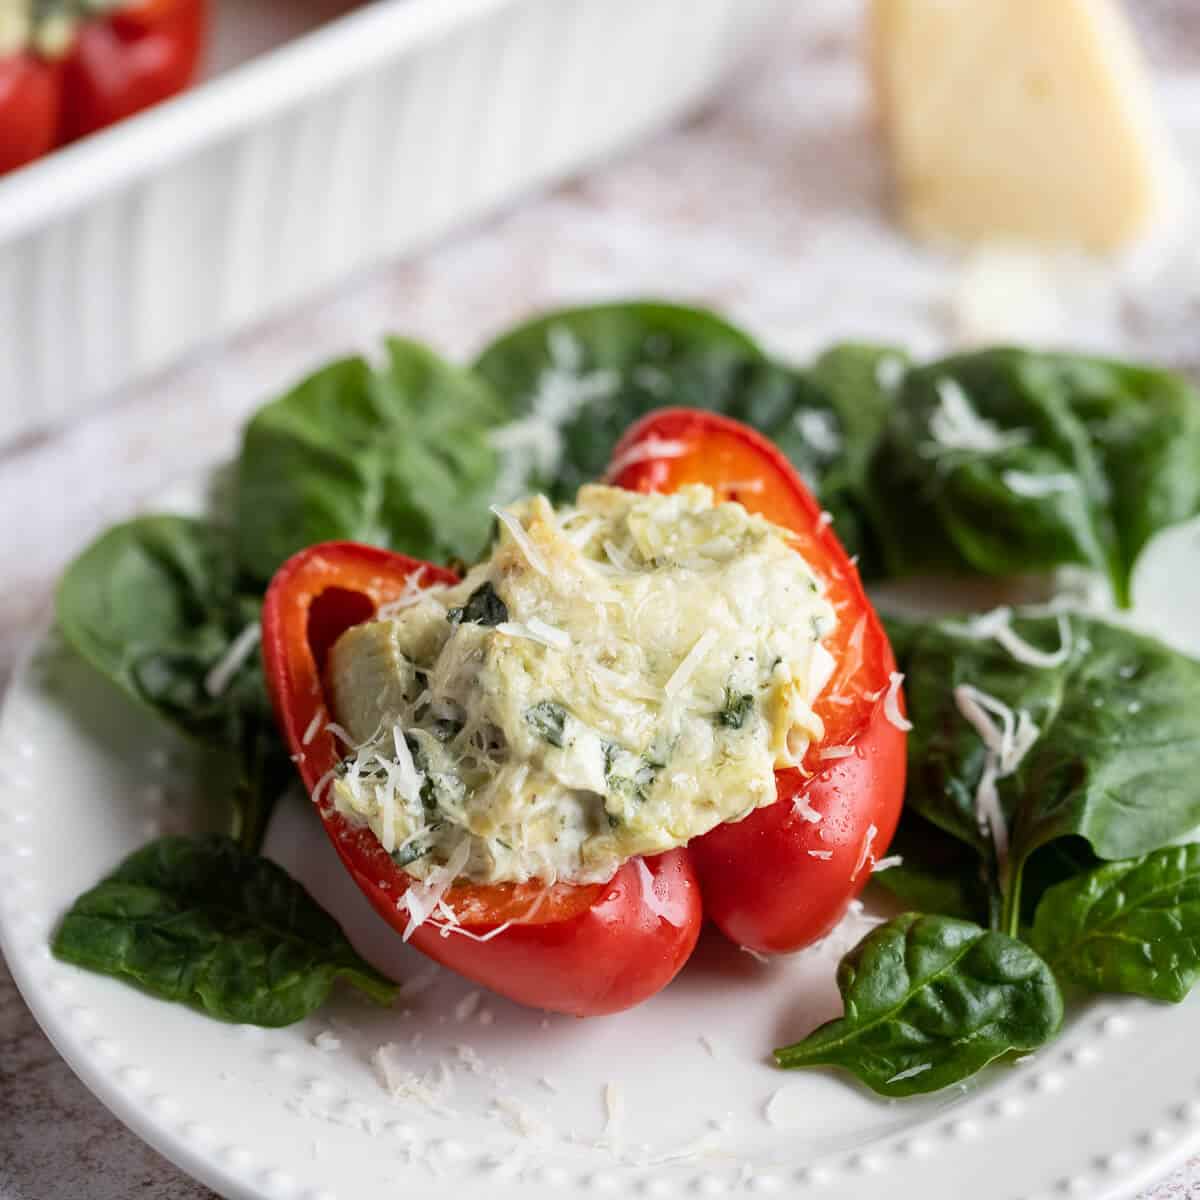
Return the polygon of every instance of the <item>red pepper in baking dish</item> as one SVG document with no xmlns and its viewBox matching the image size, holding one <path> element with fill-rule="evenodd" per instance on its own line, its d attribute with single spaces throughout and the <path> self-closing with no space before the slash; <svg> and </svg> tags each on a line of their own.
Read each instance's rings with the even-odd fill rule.
<svg viewBox="0 0 1200 1200">
<path fill-rule="evenodd" d="M 828 646 L 839 665 L 816 707 L 827 733 L 800 769 L 777 771 L 778 801 L 739 822 L 722 825 L 680 849 L 644 861 L 627 861 L 606 885 L 456 883 L 443 898 L 456 914 L 458 925 L 426 921 L 413 932 L 411 942 L 438 961 L 515 1001 L 583 1016 L 619 1011 L 649 998 L 672 979 L 692 953 L 705 914 L 740 945 L 765 952 L 797 949 L 828 932 L 868 880 L 873 860 L 884 853 L 898 821 L 905 771 L 905 738 L 891 650 L 852 565 L 795 471 L 772 445 L 747 427 L 721 417 L 689 410 L 663 410 L 628 431 L 613 460 L 630 464 L 609 481 L 639 491 L 670 491 L 686 483 L 703 482 L 794 532 L 798 550 L 821 578 L 840 619 Z M 321 729 L 328 706 L 322 676 L 326 654 L 339 634 L 399 595 L 416 576 L 420 585 L 455 582 L 452 571 L 353 543 L 325 543 L 298 553 L 279 570 L 269 587 L 263 610 L 263 651 L 268 684 L 278 720 L 338 854 L 379 913 L 400 931 L 410 919 L 400 902 L 410 882 L 368 828 L 347 823 L 319 784 L 340 758 L 332 733 Z M 670 456 L 654 453 L 659 444 L 670 446 Z"/>
<path fill-rule="evenodd" d="M 106 4 L 101 0 L 0 0 L 0 174 L 28 163 L 63 144 L 121 120 L 182 90 L 191 81 L 200 55 L 207 26 L 207 0 L 136 0 Z"/>
</svg>

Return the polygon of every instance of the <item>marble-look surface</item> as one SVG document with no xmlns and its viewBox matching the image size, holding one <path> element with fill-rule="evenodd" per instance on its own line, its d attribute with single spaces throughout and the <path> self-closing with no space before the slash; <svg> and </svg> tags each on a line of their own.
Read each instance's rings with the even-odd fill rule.
<svg viewBox="0 0 1200 1200">
<path fill-rule="evenodd" d="M 103 526 L 146 505 L 165 487 L 231 456 L 240 424 L 258 403 L 320 361 L 349 348 L 371 346 L 383 331 L 398 330 L 428 339 L 450 355 L 465 355 L 503 325 L 536 307 L 616 295 L 659 293 L 718 306 L 780 350 L 803 356 L 837 335 L 894 338 L 931 352 L 960 338 L 956 302 L 964 271 L 956 258 L 912 246 L 885 222 L 886 183 L 872 134 L 868 100 L 855 60 L 855 0 L 822 0 L 774 39 L 770 52 L 685 127 L 412 261 L 386 266 L 273 324 L 238 337 L 115 400 L 111 408 L 75 426 L 0 453 L 0 687 L 48 605 L 55 578 L 68 558 Z M 213 1194 L 189 1180 L 124 1129 L 78 1082 L 47 1043 L 0 964 L 0 1200 L 204 1200 Z M 1045 338 L 1162 359 L 1188 369 L 1200 362 L 1193 335 L 1200 310 L 1200 250 L 1194 237 L 1168 264 L 1131 272 L 1075 262 L 1055 271 L 1061 317 Z M 1139 0 L 1138 10 L 1184 159 L 1200 167 L 1200 11 L 1188 0 Z M 1189 1162 L 1144 1195 L 1145 1200 L 1200 1196 L 1199 1159 Z"/>
</svg>

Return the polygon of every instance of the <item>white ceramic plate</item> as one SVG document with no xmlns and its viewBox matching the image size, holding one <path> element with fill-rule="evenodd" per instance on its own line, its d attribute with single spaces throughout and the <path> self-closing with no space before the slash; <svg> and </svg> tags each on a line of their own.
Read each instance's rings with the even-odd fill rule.
<svg viewBox="0 0 1200 1200">
<path fill-rule="evenodd" d="M 0 943 L 26 1000 L 59 1051 L 104 1104 L 163 1154 L 231 1200 L 350 1200 L 365 1196 L 487 1194 L 495 1200 L 572 1195 L 778 1195 L 847 1198 L 885 1192 L 891 1200 L 997 1200 L 1068 1195 L 1123 1198 L 1200 1143 L 1200 1066 L 1191 1050 L 1200 1031 L 1200 1001 L 1169 1007 L 1121 999 L 1075 1011 L 1059 1041 L 1022 1063 L 992 1069 L 971 1087 L 924 1099 L 885 1103 L 834 1074 L 778 1072 L 768 1053 L 836 1013 L 835 961 L 870 922 L 872 907 L 852 917 L 821 947 L 765 965 L 709 934 L 676 984 L 632 1013 L 585 1021 L 527 1011 L 477 989 L 400 944 L 344 875 L 308 804 L 282 804 L 267 849 L 333 911 L 366 956 L 407 984 L 394 1010 L 381 1010 L 345 992 L 304 1023 L 278 1031 L 226 1026 L 52 959 L 46 942 L 66 905 L 156 833 L 209 827 L 216 811 L 187 790 L 186 754 L 48 635 L 17 676 L 0 719 Z M 1200 537 L 1194 524 L 1160 538 L 1140 570 L 1138 620 L 1200 654 Z M 371 1057 L 385 1044 L 396 1073 L 410 1072 L 432 1101 L 392 1097 L 378 1079 Z"/>
</svg>

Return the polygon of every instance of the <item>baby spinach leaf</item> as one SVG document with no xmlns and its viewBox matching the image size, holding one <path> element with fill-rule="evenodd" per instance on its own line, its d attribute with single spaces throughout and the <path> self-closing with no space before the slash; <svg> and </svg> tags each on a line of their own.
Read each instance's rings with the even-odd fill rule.
<svg viewBox="0 0 1200 1200">
<path fill-rule="evenodd" d="M 1038 905 L 1030 940 L 1061 978 L 1096 992 L 1124 992 L 1175 1002 L 1183 1000 L 1200 974 L 1200 843 L 1165 848 L 1139 858 L 1108 863 L 1049 888 Z"/>
<path fill-rule="evenodd" d="M 469 372 L 449 364 L 415 342 L 389 338 L 386 365 L 375 371 L 359 357 L 337 362 L 314 374 L 286 395 L 260 409 L 246 428 L 237 476 L 236 544 L 240 568 L 263 585 L 287 556 L 317 541 L 342 538 L 372 543 L 438 562 L 454 556 L 472 562 L 487 544 L 491 523 L 488 506 L 496 481 L 496 461 L 486 433 L 504 412 L 486 384 Z"/>
<path fill-rule="evenodd" d="M 871 880 L 913 910 L 987 923 L 999 906 L 989 890 L 989 882 L 977 852 L 923 818 L 909 807 L 902 811 L 900 824 L 889 848 L 889 853 L 900 857 L 900 863 L 873 875 Z"/>
<path fill-rule="evenodd" d="M 162 838 L 130 856 L 113 874 L 78 899 L 66 915 L 53 941 L 54 953 L 62 960 L 125 980 L 163 999 L 188 1004 L 221 1020 L 275 1027 L 301 1020 L 324 1002 L 334 981 L 340 978 L 383 1005 L 395 998 L 396 986 L 359 957 L 339 927 L 284 870 L 270 861 L 244 853 L 228 838 L 208 836 Z"/>
<path fill-rule="evenodd" d="M 1019 917 L 1020 927 L 1025 933 L 1032 923 L 1038 905 L 1043 895 L 1051 888 L 1064 881 L 1085 874 L 1102 863 L 1084 837 L 1070 835 L 1057 838 L 1035 849 L 1025 861 L 1022 869 Z"/>
<path fill-rule="evenodd" d="M 866 537 L 860 514 L 867 467 L 904 365 L 903 355 L 889 347 L 849 344 L 831 349 L 805 370 L 768 360 L 748 336 L 711 313 L 665 303 L 633 302 L 551 312 L 504 335 L 481 353 L 475 367 L 510 407 L 510 420 L 492 438 L 504 461 L 501 490 L 503 498 L 539 488 L 558 500 L 572 499 L 579 485 L 602 477 L 617 441 L 635 420 L 660 407 L 685 406 L 715 411 L 749 424 L 775 441 L 832 513 L 844 543 L 855 552 Z"/>
<path fill-rule="evenodd" d="M 507 621 L 509 616 L 507 606 L 495 591 L 490 582 L 485 582 L 472 592 L 464 606 L 451 608 L 447 613 L 447 618 L 452 624 L 471 623 L 492 627 L 499 625 Z"/>
<path fill-rule="evenodd" d="M 602 477 L 617 440 L 633 422 L 652 409 L 672 405 L 724 410 L 729 396 L 740 391 L 767 366 L 762 353 L 747 335 L 708 311 L 647 301 L 609 304 L 549 312 L 502 335 L 479 355 L 474 368 L 508 406 L 510 422 L 496 431 L 493 439 L 504 460 L 501 499 L 540 489 L 556 500 L 571 499 L 580 485 Z"/>
<path fill-rule="evenodd" d="M 1038 667 L 1023 664 L 994 639 L 977 636 L 959 623 L 943 621 L 921 627 L 894 622 L 901 669 L 905 672 L 908 709 L 914 728 L 908 742 L 909 776 L 906 805 L 992 861 L 994 838 L 982 830 L 976 800 L 988 760 L 985 744 L 960 707 L 962 686 L 972 688 L 1036 726 L 1036 736 L 1012 771 L 996 779 L 997 798 L 1006 824 L 1010 866 L 1005 927 L 1015 933 L 1019 911 L 1021 867 L 1034 849 L 1076 834 L 1102 859 L 1124 859 L 1148 853 L 1188 834 L 1200 824 L 1200 789 L 1195 786 L 1195 765 L 1200 759 L 1200 664 L 1141 634 L 1077 614 L 1063 619 L 1045 615 L 1013 617 L 1010 628 L 1021 640 L 1047 653 L 1055 650 L 1064 631 L 1068 650 L 1057 665 Z"/>
<path fill-rule="evenodd" d="M 909 366 L 906 354 L 895 346 L 845 342 L 831 347 L 799 374 L 804 385 L 797 389 L 797 410 L 790 423 L 769 433 L 816 492 L 848 554 L 858 555 L 860 572 L 871 578 L 880 574 L 881 558 L 869 514 L 870 465 Z"/>
<path fill-rule="evenodd" d="M 1153 534 L 1200 511 L 1200 398 L 1185 382 L 1170 373 L 1096 359 L 997 348 L 958 356 L 908 371 L 873 459 L 869 488 L 871 518 L 888 573 L 898 575 L 925 571 L 1003 575 L 1046 570 L 1065 564 L 1087 565 L 1107 574 L 1119 605 L 1128 605 L 1131 572 L 1142 547 Z"/>
<path fill-rule="evenodd" d="M 1083 423 L 1106 483 L 1116 558 L 1120 573 L 1114 583 L 1118 603 L 1127 603 L 1129 576 L 1144 546 L 1155 534 L 1200 512 L 1200 396 L 1182 377 L 1166 371 L 1099 359 L 1052 355 L 1053 368 L 1076 417 Z"/>
<path fill-rule="evenodd" d="M 184 734 L 227 758 L 234 775 L 235 833 L 248 850 L 260 844 L 274 801 L 295 773 L 275 729 L 256 645 L 226 679 L 213 672 L 258 619 L 259 599 L 237 592 L 229 534 L 211 522 L 178 516 L 145 516 L 112 528 L 73 560 L 57 591 L 57 621 L 66 640 L 82 657 L 130 697 Z"/>
<path fill-rule="evenodd" d="M 1059 1030 L 1063 1013 L 1062 998 L 1052 972 L 1031 948 L 1014 939 L 956 919 L 909 913 L 873 930 L 841 962 L 837 976 L 846 1014 L 821 1026 L 799 1043 L 774 1051 L 781 1067 L 836 1066 L 848 1070 L 878 1094 L 895 1097 L 935 1091 L 973 1075 L 986 1064 L 1011 1051 L 1029 1051 L 1043 1044 Z"/>
</svg>

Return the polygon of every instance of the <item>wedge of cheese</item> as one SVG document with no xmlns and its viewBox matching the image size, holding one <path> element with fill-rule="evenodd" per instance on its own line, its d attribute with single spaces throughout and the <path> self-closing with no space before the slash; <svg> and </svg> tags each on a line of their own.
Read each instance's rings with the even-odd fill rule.
<svg viewBox="0 0 1200 1200">
<path fill-rule="evenodd" d="M 1105 250 L 1117 248 L 1151 231 L 1173 205 L 1175 176 L 1166 140 L 1157 123 L 1138 49 L 1120 10 L 1111 0 L 873 0 L 870 37 L 875 84 L 903 217 L 916 235 L 970 241 L 1004 237 Z"/>
</svg>

